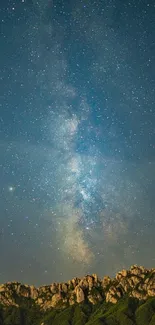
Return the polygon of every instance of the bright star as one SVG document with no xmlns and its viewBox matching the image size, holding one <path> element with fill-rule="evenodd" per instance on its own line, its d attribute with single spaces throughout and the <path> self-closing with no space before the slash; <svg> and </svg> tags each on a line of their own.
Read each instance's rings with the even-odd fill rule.
<svg viewBox="0 0 155 325">
<path fill-rule="evenodd" d="M 9 192 L 12 192 L 16 189 L 15 188 L 11 186 L 8 188 Z"/>
</svg>

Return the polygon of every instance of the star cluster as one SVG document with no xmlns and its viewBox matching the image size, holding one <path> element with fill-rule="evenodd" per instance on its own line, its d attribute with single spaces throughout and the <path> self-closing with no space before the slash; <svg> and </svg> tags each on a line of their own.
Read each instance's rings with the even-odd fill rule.
<svg viewBox="0 0 155 325">
<path fill-rule="evenodd" d="M 21 0 L 15 1 L 1 1 L 0 8 L 1 40 L 0 67 L 1 72 L 0 81 L 0 147 L 1 151 L 0 160 L 1 187 L 0 198 L 0 245 L 1 265 L 0 270 L 1 282 L 13 280 L 38 284 L 63 280 L 93 272 L 101 274 L 106 273 L 112 274 L 123 267 L 136 263 L 144 264 L 149 267 L 154 263 L 154 254 L 153 250 L 155 225 L 154 220 L 154 163 L 155 123 L 154 100 L 155 79 L 154 74 L 155 46 L 153 30 L 154 8 L 153 2 L 123 1 L 75 1 Z"/>
</svg>

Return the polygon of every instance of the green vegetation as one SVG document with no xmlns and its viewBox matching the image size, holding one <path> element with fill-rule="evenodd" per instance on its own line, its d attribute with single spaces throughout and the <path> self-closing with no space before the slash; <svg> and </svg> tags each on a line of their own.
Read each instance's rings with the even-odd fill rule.
<svg viewBox="0 0 155 325">
<path fill-rule="evenodd" d="M 127 297 L 121 298 L 117 304 L 103 302 L 93 306 L 92 304 L 88 303 L 75 304 L 67 307 L 63 309 L 51 309 L 45 312 L 41 311 L 37 305 L 30 299 L 22 299 L 20 303 L 20 307 L 13 306 L 5 307 L 5 308 L 0 304 L 0 325 L 42 325 L 40 324 L 49 325 L 155 325 L 155 298 L 150 298 L 145 301 L 139 301 L 138 299 L 125 296 Z"/>
</svg>

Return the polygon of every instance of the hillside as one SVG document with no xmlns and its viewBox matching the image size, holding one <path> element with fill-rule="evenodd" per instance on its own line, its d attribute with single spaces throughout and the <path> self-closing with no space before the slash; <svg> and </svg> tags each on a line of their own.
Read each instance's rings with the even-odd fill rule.
<svg viewBox="0 0 155 325">
<path fill-rule="evenodd" d="M 82 278 L 75 278 L 65 283 L 55 283 L 37 288 L 33 286 L 26 285 L 15 282 L 9 282 L 0 286 L 0 325 L 91 325 L 155 325 L 155 269 L 147 269 L 141 266 L 134 265 L 128 270 L 123 270 L 117 273 L 115 278 L 111 278 L 107 276 L 100 280 L 96 274 L 86 276 Z"/>
</svg>

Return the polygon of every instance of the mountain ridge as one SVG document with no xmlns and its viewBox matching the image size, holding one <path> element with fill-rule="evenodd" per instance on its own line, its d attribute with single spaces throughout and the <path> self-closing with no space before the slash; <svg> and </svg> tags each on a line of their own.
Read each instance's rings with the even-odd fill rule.
<svg viewBox="0 0 155 325">
<path fill-rule="evenodd" d="M 81 278 L 74 278 L 66 282 L 54 283 L 38 287 L 38 288 L 32 285 L 25 285 L 18 282 L 10 282 L 0 285 L 0 303 L 4 306 L 10 306 L 10 305 L 18 307 L 20 304 L 20 297 L 23 298 L 32 299 L 34 303 L 42 309 L 47 310 L 47 309 L 60 307 L 64 308 L 69 305 L 70 306 L 76 303 L 81 303 L 87 301 L 94 305 L 103 301 L 115 304 L 119 301 L 119 299 L 127 295 L 130 297 L 136 298 L 140 300 L 146 300 L 147 298 L 155 296 L 155 268 L 148 269 L 142 266 L 134 265 L 128 270 L 124 269 L 118 272 L 114 278 L 110 278 L 109 276 L 104 276 L 103 279 L 99 278 L 97 274 L 87 275 Z"/>
<path fill-rule="evenodd" d="M 66 282 L 54 283 L 36 288 L 34 285 L 25 285 L 18 282 L 10 282 L 0 285 L 0 325 L 155 325 L 155 268 L 148 269 L 142 266 L 134 265 L 127 270 L 124 269 L 118 272 L 114 278 L 110 278 L 109 276 L 105 276 L 101 279 L 95 274 L 85 276 L 81 278 L 74 278 Z"/>
</svg>

